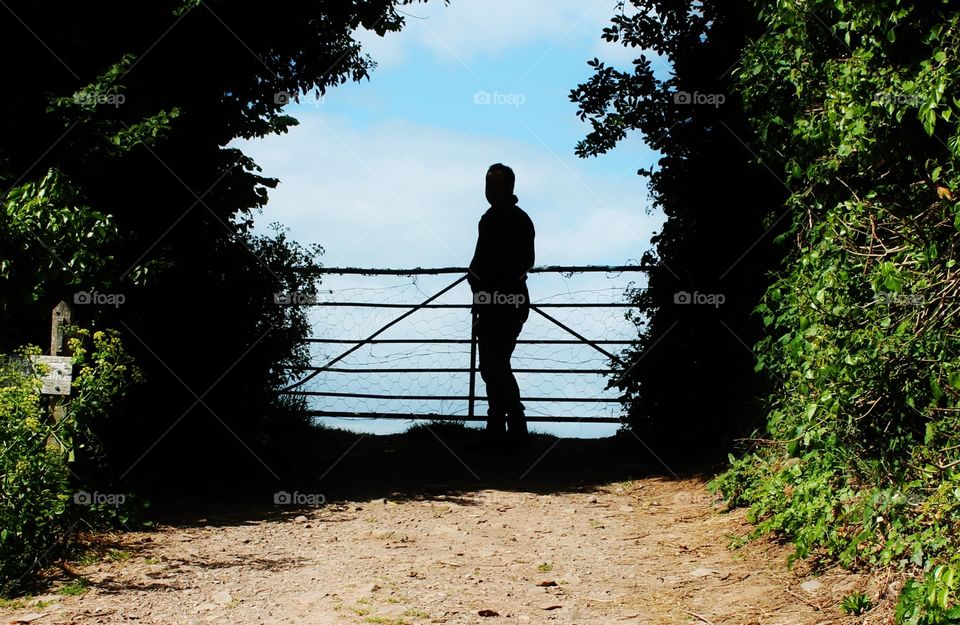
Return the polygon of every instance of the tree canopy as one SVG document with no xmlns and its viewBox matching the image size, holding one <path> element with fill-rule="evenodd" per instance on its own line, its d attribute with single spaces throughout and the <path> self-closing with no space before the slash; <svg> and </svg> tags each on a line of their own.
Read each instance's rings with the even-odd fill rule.
<svg viewBox="0 0 960 625">
<path fill-rule="evenodd" d="M 764 382 L 753 374 L 755 359 L 750 348 L 760 337 L 760 321 L 751 315 L 763 291 L 766 272 L 772 269 L 779 252 L 772 243 L 779 227 L 786 187 L 756 157 L 745 113 L 734 85 L 734 71 L 747 38 L 761 33 L 761 27 L 748 2 L 678 2 L 635 0 L 629 12 L 621 11 L 604 31 L 604 39 L 638 49 L 631 69 L 618 69 L 593 59 L 593 76 L 569 95 L 593 129 L 576 148 L 581 157 L 596 156 L 612 148 L 630 132 L 638 131 L 661 156 L 655 169 L 638 173 L 648 176 L 653 206 L 662 210 L 667 219 L 640 262 L 649 269 L 647 287 L 633 291 L 640 344 L 625 357 L 626 364 L 610 383 L 622 390 L 630 427 L 648 436 L 659 453 L 687 454 L 694 449 L 717 448 L 718 437 L 733 437 L 758 421 Z M 669 75 L 658 74 L 655 67 L 661 60 L 669 64 Z"/>
<path fill-rule="evenodd" d="M 273 394 L 293 368 L 305 364 L 306 317 L 302 308 L 276 305 L 276 292 L 313 292 L 314 280 L 290 269 L 315 263 L 320 248 L 289 242 L 280 228 L 274 235 L 253 234 L 252 222 L 278 180 L 264 177 L 254 161 L 229 144 L 232 140 L 285 132 L 297 121 L 283 112 L 284 105 L 308 91 L 321 94 L 343 82 L 365 79 L 374 65 L 354 37 L 361 27 L 383 35 L 401 29 L 404 20 L 394 0 L 257 4 L 193 0 L 138 3 L 109 2 L 90 5 L 14 1 L 6 4 L 0 31 L 5 50 L 0 67 L 15 92 L 0 105 L 0 184 L 4 193 L 0 225 L 5 243 L 0 272 L 0 320 L 3 352 L 27 342 L 41 343 L 49 329 L 49 311 L 58 300 L 77 301 L 76 316 L 83 324 L 118 328 L 146 376 L 102 432 L 117 477 L 138 463 L 132 477 L 149 475 L 148 465 L 170 470 L 195 461 L 217 466 L 222 455 L 246 459 L 265 472 L 250 452 L 269 436 L 267 412 L 278 407 Z"/>
</svg>

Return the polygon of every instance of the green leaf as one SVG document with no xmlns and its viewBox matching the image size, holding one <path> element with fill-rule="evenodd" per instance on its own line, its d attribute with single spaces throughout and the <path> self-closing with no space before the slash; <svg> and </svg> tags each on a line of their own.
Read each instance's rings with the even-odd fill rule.
<svg viewBox="0 0 960 625">
<path fill-rule="evenodd" d="M 947 378 L 949 383 L 952 387 L 956 389 L 960 389 L 960 371 L 953 371 L 948 374 Z"/>
</svg>

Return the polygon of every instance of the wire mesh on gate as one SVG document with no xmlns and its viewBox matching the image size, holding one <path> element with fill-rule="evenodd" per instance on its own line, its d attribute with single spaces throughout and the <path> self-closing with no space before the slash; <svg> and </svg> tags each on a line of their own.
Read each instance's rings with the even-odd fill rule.
<svg viewBox="0 0 960 625">
<path fill-rule="evenodd" d="M 471 371 L 471 293 L 464 279 L 466 268 L 391 270 L 381 269 L 325 268 L 317 300 L 309 302 L 314 335 L 309 339 L 312 365 L 307 376 L 283 391 L 308 397 L 309 415 L 320 417 L 484 420 L 486 415 L 485 388 L 475 368 Z M 625 315 L 632 306 L 625 299 L 626 277 L 641 268 L 634 266 L 610 267 L 541 267 L 532 269 L 528 278 L 532 310 L 521 334 L 512 361 L 529 421 L 619 422 L 620 408 L 616 389 L 606 390 L 607 376 L 612 375 L 610 354 L 616 356 L 636 340 L 637 328 Z M 471 403 L 471 373 L 477 382 Z"/>
</svg>

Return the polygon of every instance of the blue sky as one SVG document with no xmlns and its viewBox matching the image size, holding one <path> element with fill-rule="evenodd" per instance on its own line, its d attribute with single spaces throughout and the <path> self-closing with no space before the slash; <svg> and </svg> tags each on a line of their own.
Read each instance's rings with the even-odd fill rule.
<svg viewBox="0 0 960 625">
<path fill-rule="evenodd" d="M 574 155 L 575 144 L 588 130 L 568 98 L 569 91 L 591 75 L 586 61 L 595 57 L 626 68 L 638 52 L 601 41 L 601 31 L 615 11 L 616 1 L 533 0 L 453 0 L 448 7 L 439 1 L 407 7 L 407 27 L 382 39 L 370 32 L 359 35 L 366 51 L 379 63 L 368 81 L 336 87 L 318 101 L 311 93 L 287 108 L 302 124 L 285 135 L 237 144 L 280 182 L 258 224 L 278 221 L 289 227 L 295 240 L 320 243 L 327 251 L 321 261 L 327 266 L 465 266 L 473 252 L 477 221 L 484 210 L 483 179 L 487 165 L 500 161 L 516 169 L 516 193 L 537 227 L 537 264 L 623 264 L 641 257 L 663 216 L 649 213 L 645 180 L 635 170 L 655 164 L 656 155 L 635 135 L 605 156 L 583 160 Z M 580 290 L 622 288 L 630 278 L 600 275 L 582 277 L 575 287 Z M 539 429 L 565 435 L 586 436 L 610 433 L 615 426 L 546 426 Z M 571 289 L 569 285 L 545 278 L 530 284 L 534 301 Z M 329 278 L 324 286 L 335 291 L 368 286 L 363 279 Z M 406 427 L 367 424 L 376 432 Z M 601 319 L 599 332 L 613 332 Z M 469 298 L 469 292 L 450 295 Z"/>
</svg>

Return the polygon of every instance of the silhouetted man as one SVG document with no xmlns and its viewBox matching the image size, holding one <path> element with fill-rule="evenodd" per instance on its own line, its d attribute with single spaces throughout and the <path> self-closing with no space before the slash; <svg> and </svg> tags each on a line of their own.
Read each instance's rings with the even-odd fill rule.
<svg viewBox="0 0 960 625">
<path fill-rule="evenodd" d="M 526 273 L 534 264 L 534 226 L 528 215 L 517 206 L 517 198 L 514 194 L 515 173 L 508 166 L 498 163 L 489 167 L 486 176 L 485 192 L 490 208 L 481 216 L 475 254 L 470 264 L 468 278 L 473 294 L 473 309 L 477 316 L 477 336 L 479 356 L 479 369 L 486 386 L 488 401 L 487 434 L 495 441 L 503 439 L 505 434 L 511 443 L 521 445 L 527 442 L 527 428 L 519 388 L 511 367 L 511 358 L 520 331 L 529 314 L 529 295 L 526 283 Z"/>
</svg>

